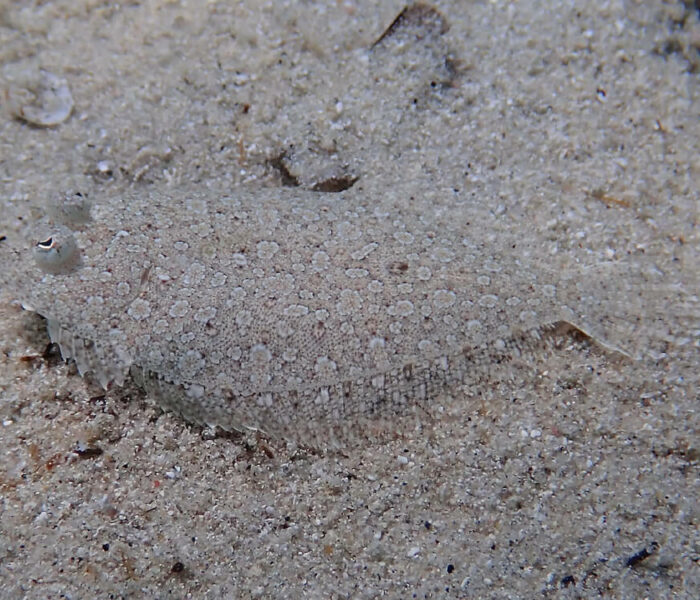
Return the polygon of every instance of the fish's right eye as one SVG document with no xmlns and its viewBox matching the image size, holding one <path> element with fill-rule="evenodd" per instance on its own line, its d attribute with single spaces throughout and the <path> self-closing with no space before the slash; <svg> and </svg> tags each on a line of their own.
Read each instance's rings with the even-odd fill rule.
<svg viewBox="0 0 700 600">
<path fill-rule="evenodd" d="M 91 204 L 86 195 L 80 192 L 68 193 L 50 199 L 48 203 L 48 213 L 54 220 L 65 225 L 81 227 L 91 221 Z"/>
</svg>

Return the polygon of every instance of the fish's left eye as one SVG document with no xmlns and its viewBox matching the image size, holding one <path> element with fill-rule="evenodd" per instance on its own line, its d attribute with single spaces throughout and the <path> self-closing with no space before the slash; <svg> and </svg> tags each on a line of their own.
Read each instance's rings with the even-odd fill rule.
<svg viewBox="0 0 700 600">
<path fill-rule="evenodd" d="M 72 232 L 67 228 L 59 225 L 51 234 L 36 243 L 33 254 L 37 264 L 44 272 L 54 274 L 66 273 L 77 267 L 80 261 L 80 253 L 75 239 Z"/>
</svg>

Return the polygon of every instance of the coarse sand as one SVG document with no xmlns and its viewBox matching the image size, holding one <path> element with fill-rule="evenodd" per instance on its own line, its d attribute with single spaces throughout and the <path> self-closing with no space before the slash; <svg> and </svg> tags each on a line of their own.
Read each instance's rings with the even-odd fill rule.
<svg viewBox="0 0 700 600">
<path fill-rule="evenodd" d="M 600 270 L 631 259 L 656 268 L 662 283 L 682 292 L 683 301 L 666 303 L 650 289 L 648 302 L 629 297 L 629 313 L 651 324 L 637 360 L 619 356 L 582 335 L 565 336 L 478 388 L 447 389 L 444 415 L 429 427 L 328 453 L 251 433 L 228 435 L 188 424 L 159 407 L 134 385 L 104 390 L 49 348 L 45 322 L 13 301 L 11 290 L 0 289 L 0 598 L 697 598 L 700 585 L 698 401 L 700 320 L 698 280 L 700 176 L 700 10 L 693 1 L 445 1 L 433 5 L 446 25 L 434 40 L 422 37 L 420 26 L 371 73 L 367 55 L 405 6 L 396 2 L 252 2 L 66 0 L 0 4 L 0 234 L 32 219 L 49 198 L 79 191 L 94 200 L 121 194 L 182 194 L 194 188 L 219 194 L 240 186 L 301 187 L 327 194 L 362 181 L 377 195 L 405 181 L 450 188 L 541 241 L 541 253 L 580 270 L 583 287 L 605 279 Z M 21 100 L 51 75 L 66 81 L 74 104 L 70 113 L 52 112 L 60 122 L 43 126 Z M 636 272 L 616 269 L 606 280 L 635 282 Z"/>
</svg>

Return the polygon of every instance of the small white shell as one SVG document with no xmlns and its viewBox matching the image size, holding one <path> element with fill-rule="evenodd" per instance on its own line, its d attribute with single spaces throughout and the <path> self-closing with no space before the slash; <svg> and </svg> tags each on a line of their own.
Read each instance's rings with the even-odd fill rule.
<svg viewBox="0 0 700 600">
<path fill-rule="evenodd" d="M 34 125 L 41 126 L 55 126 L 65 121 L 71 114 L 74 104 L 73 98 L 66 80 L 54 74 L 44 70 L 39 70 L 39 76 L 27 81 L 25 87 L 14 86 L 9 88 L 6 94 L 8 107 L 15 116 Z"/>
</svg>

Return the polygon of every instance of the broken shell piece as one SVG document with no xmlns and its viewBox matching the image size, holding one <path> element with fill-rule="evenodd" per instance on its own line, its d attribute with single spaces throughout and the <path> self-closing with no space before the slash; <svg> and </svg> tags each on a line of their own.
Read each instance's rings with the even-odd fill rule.
<svg viewBox="0 0 700 600">
<path fill-rule="evenodd" d="M 30 79 L 25 83 L 26 87 L 10 87 L 6 92 L 8 107 L 13 115 L 29 123 L 39 126 L 55 126 L 65 121 L 70 115 L 74 106 L 74 102 L 66 80 L 54 74 L 44 70 L 39 70 L 39 76 Z"/>
<path fill-rule="evenodd" d="M 45 273 L 56 274 L 66 273 L 71 271 L 79 265 L 80 253 L 75 239 L 71 231 L 66 227 L 58 225 L 46 237 L 42 237 L 36 244 L 33 252 L 36 263 Z"/>
<path fill-rule="evenodd" d="M 165 144 L 161 144 L 155 145 L 147 144 L 140 148 L 126 170 L 131 173 L 134 181 L 138 181 L 143 179 L 149 171 L 156 169 L 159 165 L 163 165 L 171 160 L 173 155 L 173 151 L 171 147 Z"/>
<path fill-rule="evenodd" d="M 400 41 L 404 43 L 414 37 L 416 41 L 421 41 L 426 35 L 437 34 L 441 35 L 447 32 L 449 27 L 441 13 L 431 6 L 418 2 L 404 8 L 389 26 L 374 43 L 371 50 L 385 43 L 392 38 L 404 38 Z"/>
</svg>

